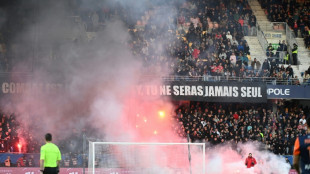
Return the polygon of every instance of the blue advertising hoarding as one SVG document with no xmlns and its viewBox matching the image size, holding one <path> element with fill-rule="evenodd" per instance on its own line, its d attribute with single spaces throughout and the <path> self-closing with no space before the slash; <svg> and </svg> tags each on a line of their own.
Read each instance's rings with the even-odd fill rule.
<svg viewBox="0 0 310 174">
<path fill-rule="evenodd" d="M 270 99 L 310 99 L 310 85 L 267 85 L 267 98 Z"/>
</svg>

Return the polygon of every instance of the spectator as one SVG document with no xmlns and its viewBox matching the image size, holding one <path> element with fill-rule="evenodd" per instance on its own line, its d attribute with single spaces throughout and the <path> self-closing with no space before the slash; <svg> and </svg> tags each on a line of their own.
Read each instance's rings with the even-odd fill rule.
<svg viewBox="0 0 310 174">
<path fill-rule="evenodd" d="M 247 12 L 244 17 L 243 26 L 243 32 L 245 36 L 248 36 L 249 34 L 248 35 L 249 31 L 249 15 Z"/>
<path fill-rule="evenodd" d="M 241 51 L 244 52 L 244 49 L 243 42 L 240 42 L 240 43 L 237 48 L 238 48 L 238 51 L 241 52 Z"/>
<path fill-rule="evenodd" d="M 261 66 L 260 62 L 255 58 L 254 59 L 251 64 L 251 66 L 254 70 L 256 73 L 259 69 L 260 71 Z"/>
<path fill-rule="evenodd" d="M 308 70 L 304 72 L 303 79 L 304 79 L 303 82 L 306 83 L 310 84 L 310 75 L 309 70 Z"/>
<path fill-rule="evenodd" d="M 255 15 L 251 15 L 249 24 L 250 28 L 250 34 L 251 36 L 255 36 L 256 34 L 256 19 Z"/>
<path fill-rule="evenodd" d="M 265 59 L 262 66 L 262 70 L 266 70 L 269 71 L 270 69 L 270 67 L 267 59 Z"/>
<path fill-rule="evenodd" d="M 287 164 L 289 164 L 291 169 L 292 169 L 292 165 L 288 158 L 286 157 L 285 159 Z"/>
<path fill-rule="evenodd" d="M 310 46 L 310 33 L 309 26 L 306 26 L 305 29 L 304 37 L 304 41 L 306 48 L 308 48 L 309 50 Z"/>
<path fill-rule="evenodd" d="M 301 119 L 300 118 L 299 123 L 301 123 L 303 125 L 307 124 L 306 123 L 306 119 L 304 114 Z"/>
<path fill-rule="evenodd" d="M 34 167 L 35 165 L 34 161 L 34 157 L 32 154 L 28 160 L 27 161 L 27 165 L 26 163 L 27 167 Z"/>
<path fill-rule="evenodd" d="M 233 52 L 230 57 L 230 62 L 234 67 L 236 64 L 236 57 L 234 52 Z"/>
<path fill-rule="evenodd" d="M 17 167 L 25 167 L 26 165 L 25 161 L 26 163 L 26 161 L 24 156 L 20 157 L 17 161 Z"/>
<path fill-rule="evenodd" d="M 266 51 L 266 55 L 269 61 L 272 61 L 270 60 L 274 58 L 273 47 L 272 46 L 268 46 Z"/>
<path fill-rule="evenodd" d="M 283 60 L 285 58 L 287 50 L 287 46 L 284 39 L 282 42 L 279 40 L 279 46 L 277 50 L 277 57 L 279 58 L 279 62 L 284 63 Z"/>
<path fill-rule="evenodd" d="M 296 38 L 297 36 L 298 38 L 298 31 L 299 27 L 298 26 L 297 20 L 295 20 L 293 24 L 293 30 Z"/>
<path fill-rule="evenodd" d="M 5 167 L 11 167 L 11 161 L 10 156 L 7 156 L 7 159 L 5 161 Z"/>
<path fill-rule="evenodd" d="M 230 43 L 232 40 L 232 34 L 231 36 L 230 31 L 228 31 L 226 35 L 226 38 L 229 39 Z"/>
<path fill-rule="evenodd" d="M 248 63 L 249 61 L 246 53 L 245 52 L 241 58 L 242 65 L 243 64 L 246 66 L 248 66 Z"/>
<path fill-rule="evenodd" d="M 254 167 L 257 163 L 255 158 L 253 156 L 252 158 L 252 153 L 249 153 L 249 154 L 245 161 L 245 164 L 247 167 L 248 168 Z"/>
<path fill-rule="evenodd" d="M 293 64 L 293 65 L 297 65 L 299 63 L 297 61 L 298 47 L 296 43 L 294 43 L 294 48 L 292 50 Z"/>
<path fill-rule="evenodd" d="M 237 112 L 236 111 L 233 115 L 233 117 L 235 120 L 239 120 L 239 116 Z"/>
<path fill-rule="evenodd" d="M 292 69 L 291 65 L 290 65 L 286 68 L 286 72 L 289 72 L 289 75 L 292 79 L 294 76 L 293 67 Z"/>
<path fill-rule="evenodd" d="M 289 61 L 290 57 L 289 53 L 286 53 L 286 56 L 284 58 L 284 64 L 289 64 Z"/>
</svg>

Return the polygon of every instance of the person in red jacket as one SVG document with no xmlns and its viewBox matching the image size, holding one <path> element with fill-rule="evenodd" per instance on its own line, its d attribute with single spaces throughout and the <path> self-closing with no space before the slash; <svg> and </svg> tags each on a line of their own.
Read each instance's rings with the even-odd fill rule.
<svg viewBox="0 0 310 174">
<path fill-rule="evenodd" d="M 196 48 L 194 48 L 194 50 L 192 54 L 192 56 L 195 58 L 193 59 L 198 59 L 200 52 L 200 50 Z"/>
<path fill-rule="evenodd" d="M 245 161 L 245 164 L 247 167 L 248 168 L 254 167 L 257 163 L 254 157 L 252 157 L 252 153 L 249 153 L 249 154 Z"/>
<path fill-rule="evenodd" d="M 240 119 L 239 118 L 239 116 L 237 112 L 236 111 L 233 115 L 233 118 L 236 120 Z"/>
</svg>

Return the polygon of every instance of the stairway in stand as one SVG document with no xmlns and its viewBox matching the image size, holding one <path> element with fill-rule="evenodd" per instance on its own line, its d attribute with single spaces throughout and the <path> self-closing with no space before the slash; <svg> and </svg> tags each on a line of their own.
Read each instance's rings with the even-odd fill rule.
<svg viewBox="0 0 310 174">
<path fill-rule="evenodd" d="M 281 40 L 286 40 L 286 37 L 285 32 L 279 31 L 280 30 L 275 30 L 272 24 L 267 18 L 266 13 L 265 15 L 264 9 L 262 9 L 258 1 L 259 0 L 249 0 L 249 4 L 253 12 L 257 19 L 257 22 L 261 29 L 264 33 L 271 32 L 278 32 L 282 33 L 282 37 L 277 39 L 271 38 L 267 38 L 268 43 L 278 43 L 280 39 Z M 306 70 L 307 70 L 310 65 L 310 53 L 309 49 L 306 49 L 304 43 L 303 38 L 296 38 L 298 46 L 298 60 L 299 64 L 297 65 L 292 65 L 293 70 L 295 75 L 302 80 L 301 73 L 302 73 Z M 254 50 L 254 54 L 258 54 L 259 56 L 259 51 L 262 49 L 267 49 L 265 48 L 260 48 L 256 45 L 254 37 L 252 38 L 254 39 L 249 39 L 249 40 L 250 51 L 254 49 L 255 50 L 260 50 L 256 52 Z M 266 53 L 262 53 L 262 55 L 265 54 Z M 250 44 L 254 43 L 251 46 Z M 257 41 L 259 44 L 258 40 L 257 38 Z"/>
</svg>

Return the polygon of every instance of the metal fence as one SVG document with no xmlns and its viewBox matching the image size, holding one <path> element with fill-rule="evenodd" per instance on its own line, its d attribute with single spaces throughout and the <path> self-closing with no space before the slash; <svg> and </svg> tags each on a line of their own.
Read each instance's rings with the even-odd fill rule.
<svg viewBox="0 0 310 174">
<path fill-rule="evenodd" d="M 287 52 L 288 51 L 278 51 L 274 50 L 269 52 L 265 50 L 266 55 L 268 60 L 271 62 L 273 60 L 274 60 L 278 63 L 285 64 L 292 64 L 288 61 L 285 61 L 286 56 Z"/>
<path fill-rule="evenodd" d="M 266 49 L 268 46 L 268 42 L 261 27 L 257 24 L 257 36 L 258 40 L 262 47 L 265 52 L 266 50 Z"/>
<path fill-rule="evenodd" d="M 268 22 L 264 23 L 261 23 L 260 26 L 261 30 L 262 30 L 266 32 L 270 32 L 282 34 L 285 34 L 286 30 L 286 23 L 284 22 Z"/>
<path fill-rule="evenodd" d="M 291 64 L 293 63 L 292 58 L 292 49 L 297 42 L 295 35 L 292 29 L 291 30 L 287 23 L 283 22 L 267 22 L 269 23 L 265 23 L 258 25 L 257 23 L 257 37 L 265 53 L 267 53 L 267 50 L 266 50 L 269 45 L 268 39 L 275 39 L 284 40 L 283 37 L 285 34 L 286 38 L 287 48 L 287 52 L 280 52 L 278 55 L 276 51 L 274 54 L 278 56 L 272 56 L 268 58 L 277 59 L 279 59 L 281 63 L 282 62 L 284 63 L 283 59 L 286 55 L 288 53 L 290 57 L 289 61 L 286 63 Z"/>
<path fill-rule="evenodd" d="M 286 36 L 286 40 L 288 44 L 289 47 L 292 48 L 293 48 L 293 44 L 295 43 L 297 44 L 296 36 L 295 35 L 292 29 L 289 29 L 291 28 L 287 25 L 289 24 L 286 24 L 286 33 L 285 31 Z"/>
<path fill-rule="evenodd" d="M 303 84 L 306 85 L 310 85 L 309 81 L 300 80 L 299 78 L 279 79 L 272 77 L 237 77 L 217 76 L 163 76 L 161 77 L 147 76 L 147 79 L 161 78 L 160 79 L 167 82 L 172 81 L 201 81 L 220 82 L 228 82 L 232 81 L 239 82 L 263 82 L 267 84 L 276 85 L 299 85 Z"/>
</svg>

